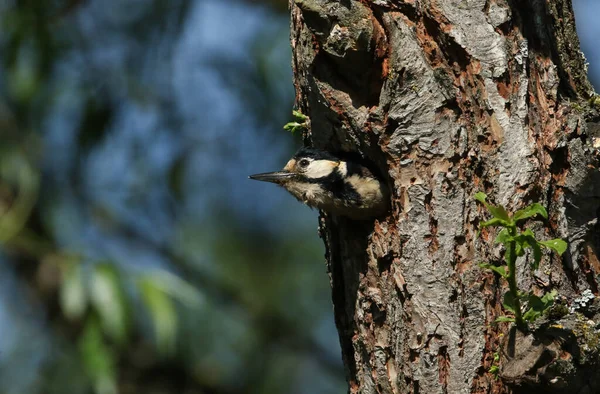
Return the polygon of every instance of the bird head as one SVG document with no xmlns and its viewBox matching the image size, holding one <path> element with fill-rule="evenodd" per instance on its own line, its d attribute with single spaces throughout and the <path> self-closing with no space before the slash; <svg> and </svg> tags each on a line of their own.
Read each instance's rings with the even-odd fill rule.
<svg viewBox="0 0 600 394">
<path fill-rule="evenodd" d="M 307 148 L 301 148 L 287 163 L 281 171 L 263 173 L 259 174 L 251 175 L 250 179 L 274 183 L 283 186 L 298 183 L 311 183 L 311 180 L 327 177 L 339 166 L 340 160 L 335 156 L 325 151 Z"/>
<path fill-rule="evenodd" d="M 365 167 L 355 162 L 345 161 L 326 151 L 308 148 L 301 148 L 288 162 L 281 171 L 272 172 L 250 175 L 250 179 L 274 183 L 283 187 L 299 200 L 310 206 L 329 212 L 356 219 L 364 219 L 381 214 L 386 210 L 389 202 L 387 198 L 387 187 Z"/>
</svg>

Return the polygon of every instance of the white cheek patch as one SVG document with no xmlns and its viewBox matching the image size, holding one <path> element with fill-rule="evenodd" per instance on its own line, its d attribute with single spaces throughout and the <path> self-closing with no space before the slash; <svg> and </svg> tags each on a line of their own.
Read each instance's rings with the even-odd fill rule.
<svg viewBox="0 0 600 394">
<path fill-rule="evenodd" d="M 327 160 L 313 160 L 309 165 L 305 172 L 306 177 L 311 178 L 321 178 L 326 176 L 332 173 L 339 163 Z"/>
<path fill-rule="evenodd" d="M 347 166 L 346 162 L 340 162 L 338 166 L 338 170 L 342 176 L 343 177 L 345 177 L 346 176 L 348 171 L 347 170 Z"/>
</svg>

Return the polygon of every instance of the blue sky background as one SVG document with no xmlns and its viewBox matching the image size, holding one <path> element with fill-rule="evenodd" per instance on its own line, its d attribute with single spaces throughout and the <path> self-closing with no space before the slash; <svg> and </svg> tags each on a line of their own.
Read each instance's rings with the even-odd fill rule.
<svg viewBox="0 0 600 394">
<path fill-rule="evenodd" d="M 577 28 L 580 40 L 582 50 L 589 64 L 588 75 L 597 90 L 600 82 L 600 51 L 597 44 L 597 39 L 600 33 L 600 26 L 598 23 L 598 15 L 600 15 L 600 3 L 594 0 L 573 0 L 573 7 L 575 12 Z"/>
</svg>

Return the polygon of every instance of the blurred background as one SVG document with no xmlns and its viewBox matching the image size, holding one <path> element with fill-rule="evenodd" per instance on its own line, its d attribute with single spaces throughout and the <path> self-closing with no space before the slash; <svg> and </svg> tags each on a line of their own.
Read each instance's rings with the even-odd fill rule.
<svg viewBox="0 0 600 394">
<path fill-rule="evenodd" d="M 293 95 L 287 0 L 53 0 L 0 0 L 0 323 L 0 394 L 58 393 L 310 394 L 347 392 L 334 322 L 322 243 L 317 234 L 317 214 L 274 186 L 247 180 L 249 174 L 279 169 L 302 142 L 281 127 L 291 119 Z M 592 82 L 600 81 L 597 66 L 600 4 L 592 0 L 574 0 L 583 48 L 589 61 Z"/>
</svg>

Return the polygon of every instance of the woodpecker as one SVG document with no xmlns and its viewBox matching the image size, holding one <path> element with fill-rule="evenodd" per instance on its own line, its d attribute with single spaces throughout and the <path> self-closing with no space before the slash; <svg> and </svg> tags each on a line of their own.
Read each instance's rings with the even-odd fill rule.
<svg viewBox="0 0 600 394">
<path fill-rule="evenodd" d="M 389 194 L 386 185 L 379 179 L 366 167 L 353 161 L 346 161 L 326 151 L 308 148 L 301 148 L 288 162 L 281 171 L 257 174 L 249 176 L 250 179 L 274 183 L 283 187 L 300 201 L 311 207 L 319 209 L 336 215 L 345 216 L 355 220 L 365 220 L 381 215 L 389 208 Z"/>
</svg>

